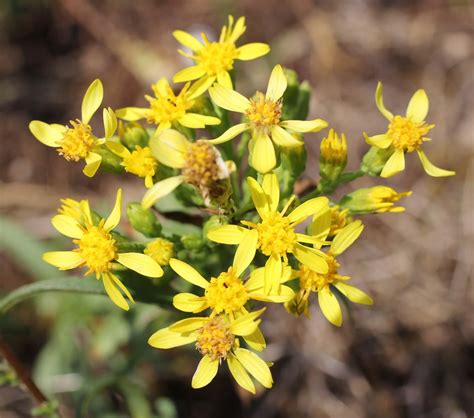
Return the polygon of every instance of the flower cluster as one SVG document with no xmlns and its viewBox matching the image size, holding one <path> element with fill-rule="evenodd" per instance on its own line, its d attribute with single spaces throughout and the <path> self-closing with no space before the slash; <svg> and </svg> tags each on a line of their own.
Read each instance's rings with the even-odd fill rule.
<svg viewBox="0 0 474 418">
<path fill-rule="evenodd" d="M 412 192 L 398 192 L 384 185 L 356 189 L 337 201 L 330 197 L 338 186 L 364 176 L 389 178 L 405 168 L 405 155 L 416 151 L 426 172 L 434 177 L 449 176 L 455 173 L 435 167 L 422 150 L 434 125 L 427 123 L 428 99 L 424 90 L 418 90 L 410 100 L 405 116 L 394 115 L 384 107 L 380 82 L 375 92 L 376 106 L 389 122 L 386 133 L 372 136 L 363 134 L 370 147 L 357 171 L 347 171 L 349 140 L 331 128 L 320 143 L 319 183 L 297 195 L 293 192 L 305 165 L 305 135 L 321 131 L 330 125 L 320 118 L 307 119 L 310 91 L 308 83 L 299 81 L 295 72 L 276 64 L 271 72 L 265 93 L 258 91 L 248 98 L 239 93 L 236 61 L 248 61 L 267 55 L 271 48 L 263 43 L 235 44 L 246 31 L 244 18 L 230 18 L 215 40 L 203 33 L 200 40 L 179 29 L 172 34 L 188 51 L 178 51 L 194 64 L 176 73 L 172 82 L 184 85 L 175 86 L 163 77 L 151 86 L 154 95 L 146 95 L 147 106 L 103 110 L 104 137 L 96 138 L 89 123 L 103 100 L 103 85 L 96 79 L 88 88 L 82 103 L 82 116 L 68 126 L 38 121 L 30 122 L 30 132 L 43 144 L 54 148 L 68 161 L 85 160 L 84 174 L 91 177 L 101 168 L 118 173 L 128 173 L 144 179 L 146 189 L 140 202 L 131 202 L 127 207 L 128 225 L 148 239 L 136 240 L 115 230 L 121 220 L 122 190 L 118 190 L 114 208 L 106 219 L 91 210 L 87 200 L 64 199 L 52 223 L 59 232 L 73 240 L 74 250 L 44 253 L 44 260 L 62 270 L 86 267 L 86 274 L 102 280 L 105 291 L 115 305 L 127 311 L 135 299 L 148 302 L 152 291 L 171 294 L 171 307 L 190 316 L 155 332 L 147 342 L 157 349 L 167 349 L 193 343 L 202 358 L 192 379 L 192 386 L 199 389 L 211 382 L 224 361 L 237 383 L 249 392 L 256 393 L 255 381 L 267 389 L 273 385 L 270 365 L 257 354 L 265 349 L 266 342 L 260 326 L 266 303 L 279 304 L 292 315 L 310 315 L 312 299 L 317 299 L 321 314 L 333 325 L 342 326 L 341 301 L 372 306 L 374 300 L 363 291 L 350 284 L 341 255 L 362 235 L 364 226 L 360 217 L 364 215 L 402 212 L 404 208 L 395 204 Z M 201 233 L 178 234 L 160 222 L 174 215 L 160 209 L 169 196 L 177 203 L 181 226 L 200 226 Z M 144 295 L 140 285 L 146 280 L 153 282 Z"/>
</svg>

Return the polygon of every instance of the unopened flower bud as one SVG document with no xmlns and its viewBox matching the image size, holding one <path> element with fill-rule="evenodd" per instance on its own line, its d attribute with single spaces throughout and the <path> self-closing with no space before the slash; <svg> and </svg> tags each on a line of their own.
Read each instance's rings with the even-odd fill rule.
<svg viewBox="0 0 474 418">
<path fill-rule="evenodd" d="M 161 231 L 161 224 L 157 220 L 155 215 L 151 209 L 147 209 L 143 208 L 141 204 L 137 202 L 131 202 L 127 207 L 127 216 L 133 228 L 144 235 L 148 237 L 156 237 L 160 235 Z"/>
<path fill-rule="evenodd" d="M 328 180 L 332 182 L 337 180 L 345 168 L 347 161 L 347 145 L 345 135 L 341 133 L 341 137 L 332 129 L 330 129 L 328 136 L 321 141 L 320 150 L 320 174 L 323 179 Z"/>
<path fill-rule="evenodd" d="M 174 244 L 170 241 L 163 238 L 157 238 L 147 243 L 147 244 L 144 250 L 144 254 L 148 255 L 154 259 L 160 266 L 165 266 L 169 264 L 169 259 L 173 256 Z"/>
<path fill-rule="evenodd" d="M 379 176 L 386 163 L 390 157 L 394 153 L 392 148 L 383 149 L 373 146 L 369 150 L 364 156 L 362 160 L 361 170 L 371 176 Z"/>
<path fill-rule="evenodd" d="M 149 135 L 145 128 L 142 127 L 139 123 L 135 122 L 131 122 L 125 123 L 122 120 L 119 124 L 118 132 L 120 140 L 125 146 L 131 150 L 135 149 L 137 145 L 143 147 L 147 146 L 149 138 Z"/>
<path fill-rule="evenodd" d="M 197 250 L 201 249 L 204 245 L 204 241 L 200 234 L 186 234 L 188 235 L 184 235 L 180 238 L 184 248 L 188 250 Z"/>
<path fill-rule="evenodd" d="M 363 188 L 355 191 L 343 197 L 340 203 L 341 206 L 348 209 L 353 214 L 379 213 L 392 212 L 403 212 L 406 208 L 399 206 L 395 206 L 395 203 L 399 201 L 402 197 L 410 196 L 412 193 L 411 191 L 399 193 L 390 187 L 382 186 L 376 186 L 371 188 Z"/>
</svg>

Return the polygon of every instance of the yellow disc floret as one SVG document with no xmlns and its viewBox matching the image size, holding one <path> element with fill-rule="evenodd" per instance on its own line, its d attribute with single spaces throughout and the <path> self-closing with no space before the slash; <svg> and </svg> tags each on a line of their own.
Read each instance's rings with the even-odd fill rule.
<svg viewBox="0 0 474 418">
<path fill-rule="evenodd" d="M 150 147 L 145 147 L 143 148 L 137 145 L 132 153 L 124 158 L 121 164 L 125 169 L 126 171 L 136 175 L 140 177 L 153 176 L 155 175 L 155 171 L 157 167 L 157 160 L 153 157 Z"/>
<path fill-rule="evenodd" d="M 147 122 L 156 124 L 165 123 L 172 123 L 185 115 L 187 110 L 192 107 L 193 101 L 188 99 L 186 94 L 189 87 L 189 83 L 185 85 L 179 94 L 175 95 L 171 87 L 167 83 L 165 84 L 159 82 L 151 86 L 156 97 L 146 96 L 145 97 L 150 103 L 150 110 L 147 116 Z"/>
<path fill-rule="evenodd" d="M 76 121 L 70 121 L 72 128 L 69 128 L 65 133 L 63 138 L 60 143 L 60 147 L 57 149 L 60 155 L 63 155 L 66 160 L 78 161 L 87 157 L 89 153 L 96 145 L 96 139 L 93 135 L 91 126 L 78 120 Z"/>
<path fill-rule="evenodd" d="M 387 134 L 392 140 L 393 146 L 397 149 L 401 149 L 408 152 L 412 152 L 420 148 L 423 142 L 423 138 L 435 125 L 429 125 L 424 122 L 415 122 L 409 118 L 398 115 L 397 114 L 389 124 Z"/>
<path fill-rule="evenodd" d="M 258 232 L 258 246 L 262 253 L 268 256 L 273 255 L 283 256 L 286 261 L 286 253 L 290 253 L 293 252 L 294 247 L 297 242 L 297 237 L 293 227 L 292 227 L 289 219 L 276 212 L 270 212 L 260 223 L 255 226 Z"/>
<path fill-rule="evenodd" d="M 250 99 L 250 106 L 246 113 L 246 115 L 255 130 L 270 128 L 280 122 L 282 106 L 280 101 L 274 101 L 266 99 L 264 94 L 260 92 L 257 92 L 254 98 Z"/>
<path fill-rule="evenodd" d="M 328 252 L 326 260 L 328 264 L 328 272 L 325 274 L 320 274 L 313 271 L 306 266 L 302 264 L 300 266 L 300 289 L 316 292 L 320 290 L 324 287 L 330 284 L 339 279 L 344 279 L 344 277 L 337 274 L 338 269 L 340 265 L 334 257 Z"/>
<path fill-rule="evenodd" d="M 185 165 L 183 168 L 182 173 L 188 183 L 198 186 L 207 187 L 211 186 L 215 182 L 220 179 L 220 169 L 217 163 L 218 155 L 214 147 L 210 144 L 202 140 L 198 140 L 198 141 L 190 145 L 186 153 L 185 160 Z"/>
<path fill-rule="evenodd" d="M 88 226 L 81 238 L 73 241 L 80 247 L 77 250 L 80 254 L 89 270 L 86 274 L 93 273 L 97 275 L 107 272 L 111 269 L 111 262 L 115 259 L 117 250 L 114 239 L 112 238 L 111 234 L 106 231 L 100 223 L 98 227 L 93 225 Z"/>
<path fill-rule="evenodd" d="M 234 59 L 236 59 L 238 55 L 237 49 L 233 43 L 225 42 L 213 42 L 211 43 L 206 43 L 206 45 L 198 51 L 194 58 L 197 64 L 205 70 L 208 75 L 214 76 L 220 73 L 232 70 Z"/>
<path fill-rule="evenodd" d="M 174 246 L 172 242 L 162 238 L 156 238 L 156 239 L 148 243 L 144 251 L 144 254 L 148 255 L 154 259 L 160 266 L 165 266 L 169 264 L 169 260 L 173 255 L 173 248 Z"/>
<path fill-rule="evenodd" d="M 227 323 L 221 318 L 221 317 L 217 316 L 204 324 L 197 332 L 196 345 L 197 350 L 203 355 L 209 356 L 211 360 L 225 360 L 233 346 L 235 341 L 235 337 L 231 332 Z"/>
<path fill-rule="evenodd" d="M 205 296 L 209 305 L 216 313 L 220 313 L 224 312 L 228 314 L 235 312 L 240 311 L 248 300 L 249 296 L 241 279 L 237 277 L 232 267 L 230 267 L 227 272 L 222 273 L 216 278 L 211 278 L 210 283 L 205 292 Z"/>
</svg>

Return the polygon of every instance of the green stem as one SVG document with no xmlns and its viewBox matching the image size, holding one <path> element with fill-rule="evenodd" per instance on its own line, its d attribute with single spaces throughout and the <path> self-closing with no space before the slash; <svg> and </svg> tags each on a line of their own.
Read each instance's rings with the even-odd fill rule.
<svg viewBox="0 0 474 418">
<path fill-rule="evenodd" d="M 301 198 L 302 203 L 312 198 L 333 193 L 341 184 L 347 183 L 365 175 L 366 173 L 361 170 L 357 171 L 342 173 L 337 180 L 331 182 L 323 179 L 321 180 L 315 190 L 314 190 Z"/>
</svg>

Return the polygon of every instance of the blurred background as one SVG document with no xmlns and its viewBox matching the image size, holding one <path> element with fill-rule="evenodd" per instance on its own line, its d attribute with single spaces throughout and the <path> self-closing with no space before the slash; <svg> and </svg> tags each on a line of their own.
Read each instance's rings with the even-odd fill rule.
<svg viewBox="0 0 474 418">
<path fill-rule="evenodd" d="M 246 94 L 265 87 L 271 67 L 278 62 L 296 71 L 314 87 L 309 116 L 327 119 L 332 127 L 347 134 L 349 146 L 349 169 L 354 169 L 367 149 L 361 133 L 383 133 L 387 123 L 376 109 L 373 96 L 378 79 L 384 83 L 385 104 L 396 113 L 404 112 L 410 96 L 417 88 L 425 88 L 430 98 L 429 122 L 437 124 L 425 151 L 436 165 L 457 171 L 456 177 L 435 179 L 425 175 L 416 156 L 410 154 L 405 172 L 389 180 L 363 178 L 337 192 L 336 198 L 356 187 L 386 183 L 400 191 L 412 190 L 414 195 L 403 202 L 407 213 L 366 217 L 363 237 L 343 256 L 344 272 L 376 299 L 373 308 L 357 307 L 345 313 L 341 330 L 329 324 L 314 306 L 311 319 L 290 317 L 279 305 L 268 311 L 262 328 L 269 342 L 265 360 L 274 361 L 275 388 L 252 397 L 239 390 L 224 370 L 209 387 L 195 392 L 189 384 L 197 360 L 192 348 L 159 353 L 145 343 L 151 331 L 172 321 L 174 317 L 154 306 L 141 305 L 125 315 L 99 297 L 52 293 L 26 301 L 0 317 L 0 333 L 44 393 L 59 400 L 63 417 L 206 418 L 468 418 L 474 415 L 474 295 L 472 275 L 474 227 L 473 216 L 474 81 L 473 6 L 470 0 L 362 0 L 344 1 L 318 0 L 163 1 L 143 0 L 0 0 L 0 293 L 5 294 L 19 286 L 58 274 L 39 260 L 44 249 L 65 246 L 49 223 L 61 197 L 88 198 L 98 207 L 110 208 L 118 184 L 123 185 L 128 200 L 140 199 L 143 183 L 135 177 L 101 173 L 92 180 L 82 175 L 82 165 L 69 163 L 33 138 L 26 127 L 31 119 L 63 123 L 78 117 L 83 93 L 95 77 L 104 82 L 106 104 L 114 108 L 142 104 L 151 83 L 188 64 L 176 51 L 178 44 L 170 33 L 177 28 L 217 36 L 229 13 L 248 18 L 244 42 L 268 42 L 273 49 L 267 57 L 237 66 L 240 73 L 238 89 Z M 5 385 L 0 388 L 0 418 L 29 417 L 33 402 L 25 388 Z M 320 134 L 307 139 L 309 154 L 306 177 L 316 182 Z M 0 380 L 7 383 L 6 371 Z"/>
</svg>

